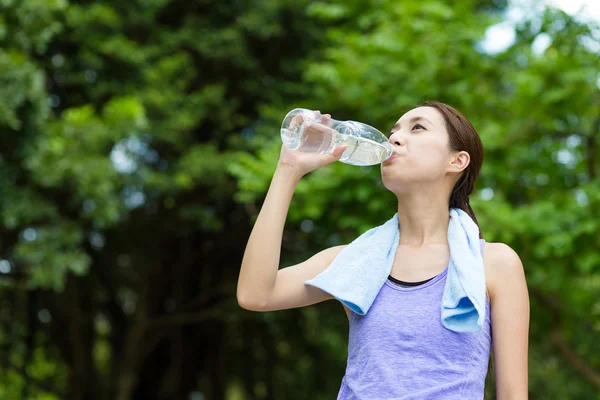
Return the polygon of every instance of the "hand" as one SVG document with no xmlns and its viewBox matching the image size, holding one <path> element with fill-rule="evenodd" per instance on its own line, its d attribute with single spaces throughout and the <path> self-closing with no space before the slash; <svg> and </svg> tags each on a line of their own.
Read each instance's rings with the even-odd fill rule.
<svg viewBox="0 0 600 400">
<path fill-rule="evenodd" d="M 284 145 L 282 145 L 278 164 L 278 168 L 282 168 L 291 169 L 300 178 L 306 174 L 340 159 L 347 146 L 338 146 L 331 152 L 327 154 L 309 153 L 291 150 Z M 305 116 L 300 114 L 294 117 L 290 124 L 291 128 L 300 123 L 304 120 L 305 125 L 304 130 L 310 130 L 321 131 L 328 128 L 331 124 L 331 114 L 322 115 L 317 109 L 314 113 L 314 119 L 305 120 Z"/>
</svg>

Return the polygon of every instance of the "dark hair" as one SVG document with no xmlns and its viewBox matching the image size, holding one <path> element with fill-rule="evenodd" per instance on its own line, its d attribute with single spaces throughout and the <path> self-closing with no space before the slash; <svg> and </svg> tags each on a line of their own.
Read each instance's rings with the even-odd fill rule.
<svg viewBox="0 0 600 400">
<path fill-rule="evenodd" d="M 446 104 L 436 101 L 425 101 L 422 106 L 435 108 L 444 117 L 449 138 L 449 144 L 452 149 L 456 151 L 466 151 L 470 156 L 470 163 L 464 171 L 462 175 L 456 183 L 451 194 L 449 204 L 449 208 L 459 208 L 469 214 L 476 224 L 479 226 L 478 222 L 469 202 L 469 196 L 473 191 L 477 179 L 483 163 L 483 146 L 479 135 L 469 120 L 454 108 Z"/>
</svg>

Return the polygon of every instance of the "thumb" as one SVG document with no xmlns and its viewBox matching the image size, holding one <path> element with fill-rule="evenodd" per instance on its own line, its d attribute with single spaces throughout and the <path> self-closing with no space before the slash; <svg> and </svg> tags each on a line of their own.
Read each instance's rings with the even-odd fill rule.
<svg viewBox="0 0 600 400">
<path fill-rule="evenodd" d="M 332 152 L 331 154 L 337 159 L 340 159 L 342 155 L 347 148 L 349 146 L 345 145 L 340 145 L 342 146 L 337 146 Z"/>
</svg>

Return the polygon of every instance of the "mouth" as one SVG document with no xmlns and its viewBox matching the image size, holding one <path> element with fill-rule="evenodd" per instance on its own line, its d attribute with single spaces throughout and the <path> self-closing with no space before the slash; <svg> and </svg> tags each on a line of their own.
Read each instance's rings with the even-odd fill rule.
<svg viewBox="0 0 600 400">
<path fill-rule="evenodd" d="M 397 153 L 393 153 L 391 157 L 390 157 L 386 160 L 385 160 L 383 164 L 384 164 L 388 163 L 397 158 L 398 158 L 398 154 Z"/>
</svg>

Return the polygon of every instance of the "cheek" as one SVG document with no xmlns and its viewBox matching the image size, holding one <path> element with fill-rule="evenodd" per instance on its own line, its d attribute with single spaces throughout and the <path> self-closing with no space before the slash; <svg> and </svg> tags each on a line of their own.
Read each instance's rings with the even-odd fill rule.
<svg viewBox="0 0 600 400">
<path fill-rule="evenodd" d="M 406 166 L 414 170 L 414 172 L 436 170 L 442 168 L 446 160 L 446 154 L 437 146 L 433 145 L 431 146 L 420 146 L 416 149 L 411 149 L 407 154 L 405 160 L 403 160 Z"/>
<path fill-rule="evenodd" d="M 447 160 L 447 148 L 444 144 L 437 141 L 426 141 L 428 142 L 419 143 L 407 153 L 411 164 L 418 168 L 429 169 L 443 169 Z"/>
<path fill-rule="evenodd" d="M 412 149 L 404 156 L 402 156 L 392 164 L 382 169 L 382 180 L 385 187 L 391 189 L 402 183 L 409 183 L 430 181 L 434 181 L 441 178 L 445 175 L 447 159 L 446 154 L 440 148 L 425 147 L 418 149 Z"/>
<path fill-rule="evenodd" d="M 422 157 L 415 159 L 415 169 L 432 172 L 435 171 L 443 171 L 444 169 L 446 158 L 438 154 L 431 152 Z"/>
</svg>

